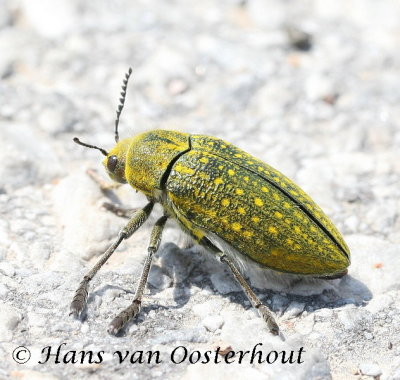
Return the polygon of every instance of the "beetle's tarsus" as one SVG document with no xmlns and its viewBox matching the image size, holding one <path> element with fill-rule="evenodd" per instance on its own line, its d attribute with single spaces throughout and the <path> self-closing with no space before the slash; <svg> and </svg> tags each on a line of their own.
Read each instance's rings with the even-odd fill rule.
<svg viewBox="0 0 400 380">
<path fill-rule="evenodd" d="M 124 310 L 113 319 L 109 326 L 108 331 L 111 335 L 115 335 L 126 326 L 129 321 L 134 318 L 139 314 L 141 307 L 141 301 L 139 300 L 134 300 L 132 304 L 127 308 Z"/>
<path fill-rule="evenodd" d="M 262 304 L 257 308 L 258 310 L 260 315 L 266 323 L 268 327 L 270 332 L 274 335 L 278 335 L 279 333 L 279 327 L 276 322 L 268 308 L 264 305 Z"/>
<path fill-rule="evenodd" d="M 73 317 L 78 318 L 82 312 L 86 305 L 88 294 L 88 279 L 84 278 L 76 291 L 72 303 L 71 301 L 70 310 L 70 315 L 75 316 Z"/>
</svg>

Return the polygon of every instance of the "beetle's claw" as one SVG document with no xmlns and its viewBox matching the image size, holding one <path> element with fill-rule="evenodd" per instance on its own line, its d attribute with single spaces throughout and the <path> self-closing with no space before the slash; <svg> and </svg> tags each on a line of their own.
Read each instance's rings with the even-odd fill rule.
<svg viewBox="0 0 400 380">
<path fill-rule="evenodd" d="M 279 327 L 272 315 L 270 311 L 266 306 L 261 304 L 257 309 L 258 309 L 260 315 L 266 323 L 270 331 L 273 335 L 278 335 L 279 333 Z"/>
<path fill-rule="evenodd" d="M 76 300 L 74 299 L 71 304 L 70 309 L 70 311 L 69 315 L 74 317 L 77 318 L 80 316 L 84 308 L 84 305 L 81 300 Z"/>
</svg>

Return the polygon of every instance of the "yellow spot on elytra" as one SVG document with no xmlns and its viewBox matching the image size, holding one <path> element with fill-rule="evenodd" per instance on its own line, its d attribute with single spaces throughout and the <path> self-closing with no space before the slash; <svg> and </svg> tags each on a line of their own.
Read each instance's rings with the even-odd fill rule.
<svg viewBox="0 0 400 380">
<path fill-rule="evenodd" d="M 286 188 L 287 186 L 287 184 L 285 182 L 281 181 L 281 185 L 280 183 L 281 187 Z"/>
<path fill-rule="evenodd" d="M 208 158 L 204 157 L 202 157 L 202 159 L 201 157 L 199 161 L 203 163 L 208 163 L 209 162 Z"/>
<path fill-rule="evenodd" d="M 233 156 L 240 158 L 243 157 L 241 156 L 243 155 L 238 153 Z"/>
<path fill-rule="evenodd" d="M 175 168 L 176 171 L 183 174 L 187 174 L 191 175 L 195 173 L 195 170 L 191 168 L 184 166 L 180 164 L 178 164 Z"/>
<path fill-rule="evenodd" d="M 300 227 L 298 226 L 294 226 L 294 230 L 296 233 L 300 233 L 301 231 Z"/>
<path fill-rule="evenodd" d="M 265 174 L 270 175 L 270 172 L 266 170 L 265 171 L 264 170 Z"/>
<path fill-rule="evenodd" d="M 273 197 L 275 200 L 280 200 L 281 199 L 279 195 L 276 193 L 275 194 L 274 192 Z"/>
<path fill-rule="evenodd" d="M 209 174 L 203 172 L 199 172 L 197 175 L 202 179 L 209 180 Z"/>
<path fill-rule="evenodd" d="M 249 177 L 247 176 L 245 176 L 244 179 L 246 182 L 249 182 Z"/>
<path fill-rule="evenodd" d="M 247 160 L 247 164 L 252 165 L 254 164 L 254 162 L 249 160 L 248 162 Z"/>
<path fill-rule="evenodd" d="M 244 215 L 246 212 L 246 210 L 242 207 L 240 207 L 237 209 L 239 214 Z"/>
<path fill-rule="evenodd" d="M 243 227 L 239 224 L 240 223 L 235 222 L 233 224 L 232 222 L 232 226 L 231 224 L 233 230 L 238 231 Z"/>
<path fill-rule="evenodd" d="M 228 172 L 229 175 L 232 176 L 235 174 L 235 171 L 231 169 L 229 169 Z"/>
<path fill-rule="evenodd" d="M 259 223 L 260 222 L 260 218 L 258 217 L 252 217 L 251 220 L 256 223 Z"/>
<path fill-rule="evenodd" d="M 223 165 L 219 165 L 218 168 L 219 169 L 221 170 L 225 167 Z"/>
<path fill-rule="evenodd" d="M 283 249 L 276 248 L 272 248 L 269 252 L 272 256 L 278 256 L 282 254 L 284 252 Z"/>
<path fill-rule="evenodd" d="M 269 189 L 266 187 L 264 186 L 260 189 L 264 192 L 269 192 Z"/>
<path fill-rule="evenodd" d="M 221 219 L 224 224 L 228 224 L 229 222 L 227 218 L 223 218 Z"/>
<path fill-rule="evenodd" d="M 255 234 L 251 231 L 244 231 L 243 234 L 244 237 L 246 238 L 250 238 Z"/>
<path fill-rule="evenodd" d="M 296 196 L 299 195 L 296 191 L 292 190 L 290 190 L 290 192 L 291 194 Z"/>
<path fill-rule="evenodd" d="M 221 202 L 222 206 L 229 206 L 230 202 L 230 200 L 226 198 L 224 198 Z"/>
<path fill-rule="evenodd" d="M 312 232 L 317 232 L 317 229 L 313 226 L 311 226 L 310 229 Z"/>
<path fill-rule="evenodd" d="M 242 195 L 244 193 L 242 189 L 238 188 L 237 190 L 236 188 L 236 194 L 238 195 Z"/>
<path fill-rule="evenodd" d="M 214 144 L 214 142 L 210 142 L 212 141 L 208 142 L 208 145 L 213 146 Z"/>
<path fill-rule="evenodd" d="M 268 231 L 273 234 L 276 235 L 278 234 L 278 230 L 273 226 L 269 226 L 271 227 L 268 227 Z"/>
<path fill-rule="evenodd" d="M 294 247 L 296 250 L 300 250 L 301 248 L 302 247 L 298 244 L 295 244 Z"/>
<path fill-rule="evenodd" d="M 264 168 L 259 166 L 258 169 L 258 171 L 263 171 L 264 169 Z"/>
<path fill-rule="evenodd" d="M 264 241 L 260 239 L 256 239 L 255 243 L 257 243 L 255 244 L 261 247 L 265 246 L 265 242 Z"/>
<path fill-rule="evenodd" d="M 303 214 L 299 211 L 296 210 L 294 213 L 294 214 L 296 217 L 297 218 L 300 220 L 304 219 L 303 218 Z"/>
<path fill-rule="evenodd" d="M 218 184 L 222 184 L 223 182 L 222 178 L 219 177 L 215 179 L 214 182 L 214 183 L 218 185 Z"/>
<path fill-rule="evenodd" d="M 283 218 L 283 214 L 278 211 L 277 210 L 274 214 L 276 217 L 280 219 Z"/>
<path fill-rule="evenodd" d="M 284 223 L 291 224 L 291 220 L 287 218 L 283 221 L 286 222 Z"/>
<path fill-rule="evenodd" d="M 254 203 L 256 203 L 254 204 L 258 206 L 262 206 L 264 205 L 263 201 L 259 198 L 255 198 Z"/>
<path fill-rule="evenodd" d="M 291 206 L 288 202 L 284 202 L 283 207 L 287 209 L 290 209 L 291 207 Z"/>
<path fill-rule="evenodd" d="M 222 144 L 219 146 L 222 148 L 226 148 L 226 145 Z"/>
<path fill-rule="evenodd" d="M 289 246 L 290 244 L 290 246 L 294 244 L 293 240 L 290 238 L 289 237 L 286 241 Z"/>
</svg>

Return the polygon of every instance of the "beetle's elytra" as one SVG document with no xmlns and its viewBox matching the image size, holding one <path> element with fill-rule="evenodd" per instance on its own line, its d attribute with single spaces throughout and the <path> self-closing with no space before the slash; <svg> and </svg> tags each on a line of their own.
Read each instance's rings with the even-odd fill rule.
<svg viewBox="0 0 400 380">
<path fill-rule="evenodd" d="M 105 253 L 97 264 L 83 279 L 71 305 L 71 313 L 78 315 L 86 304 L 88 284 L 98 270 L 112 254 L 123 239 L 130 237 L 144 222 L 152 211 L 154 203 L 158 202 L 164 207 L 164 216 L 157 221 L 152 231 L 147 258 L 132 305 L 117 316 L 111 323 L 109 331 L 117 334 L 140 310 L 141 301 L 153 255 L 157 251 L 165 223 L 168 218 L 174 218 L 184 231 L 191 235 L 195 241 L 212 251 L 229 267 L 254 307 L 258 309 L 272 333 L 277 334 L 279 329 L 270 312 L 259 300 L 236 267 L 232 252 L 237 252 L 264 267 L 282 272 L 319 277 L 338 278 L 345 274 L 350 263 L 350 252 L 340 233 L 324 213 L 304 191 L 277 170 L 233 145 L 214 137 L 189 134 L 175 131 L 155 130 L 118 141 L 118 122 L 123 107 L 130 70 L 124 81 L 121 103 L 117 112 L 115 135 L 117 144 L 109 153 L 103 149 L 74 140 L 82 145 L 98 149 L 106 156 L 103 163 L 110 177 L 120 183 L 127 183 L 147 196 L 149 203 L 142 209 L 136 212 L 125 227 L 121 231 L 117 240 Z M 233 248 L 224 252 L 224 246 Z"/>
</svg>

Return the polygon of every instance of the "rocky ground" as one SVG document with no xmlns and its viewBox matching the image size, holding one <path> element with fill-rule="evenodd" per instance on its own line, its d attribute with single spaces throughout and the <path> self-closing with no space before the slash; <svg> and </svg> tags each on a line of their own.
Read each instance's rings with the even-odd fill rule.
<svg viewBox="0 0 400 380">
<path fill-rule="evenodd" d="M 89 378 L 94 379 L 170 378 L 199 379 L 209 378 L 312 379 L 400 379 L 400 215 L 400 49 L 400 4 L 396 1 L 355 0 L 285 1 L 271 0 L 177 1 L 154 1 L 2 0 L 0 16 L 0 350 L 0 378 L 37 379 Z M 246 272 L 261 299 L 275 312 L 283 334 L 279 337 L 271 336 L 224 266 L 195 248 L 183 248 L 183 239 L 171 223 L 168 227 L 150 277 L 141 315 L 117 338 L 106 333 L 109 321 L 131 301 L 145 255 L 151 226 L 161 210 L 118 250 L 92 282 L 87 314 L 82 322 L 69 317 L 69 305 L 79 281 L 115 237 L 125 221 L 100 207 L 108 198 L 85 173 L 89 167 L 102 171 L 99 152 L 74 145 L 73 136 L 108 149 L 113 146 L 113 123 L 122 77 L 130 65 L 134 68 L 119 132 L 123 138 L 155 127 L 217 136 L 230 141 L 272 165 L 294 180 L 318 202 L 342 232 L 353 254 L 349 275 L 339 280 L 311 283 L 302 281 L 290 286 L 266 279 L 262 272 L 250 269 Z M 237 354 L 232 364 L 214 363 L 217 346 L 227 351 L 263 350 L 263 363 L 246 358 L 239 364 Z M 145 198 L 127 186 L 118 189 L 113 199 L 128 207 L 144 206 Z M 293 364 L 281 363 L 282 351 L 293 352 Z M 273 365 L 264 360 L 273 360 L 275 351 L 280 355 Z M 209 364 L 206 359 L 205 351 L 211 351 Z M 128 359 L 119 364 L 119 354 Z M 81 364 L 82 350 L 88 354 Z M 159 357 L 148 358 L 148 350 Z"/>
</svg>

